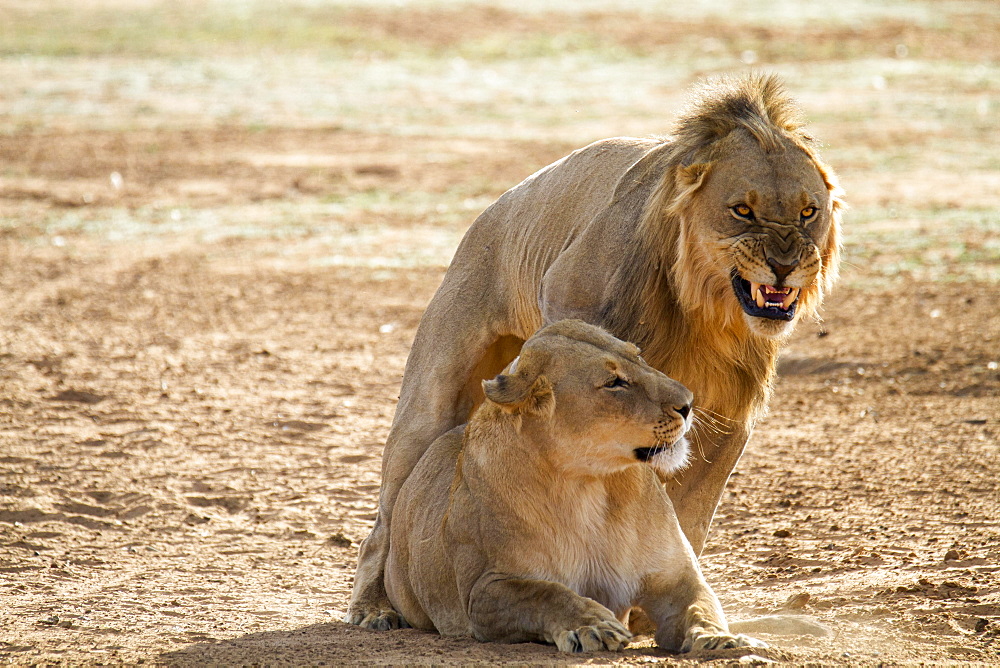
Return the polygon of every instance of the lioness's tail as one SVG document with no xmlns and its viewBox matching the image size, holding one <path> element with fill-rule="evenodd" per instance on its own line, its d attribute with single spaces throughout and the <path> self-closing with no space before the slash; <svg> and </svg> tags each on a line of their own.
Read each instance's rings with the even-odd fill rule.
<svg viewBox="0 0 1000 668">
<path fill-rule="evenodd" d="M 832 635 L 832 630 L 807 616 L 799 615 L 769 615 L 752 619 L 740 621 L 730 621 L 728 625 L 731 633 L 744 633 L 748 634 L 759 633 L 778 635 L 808 635 L 822 637 Z"/>
</svg>

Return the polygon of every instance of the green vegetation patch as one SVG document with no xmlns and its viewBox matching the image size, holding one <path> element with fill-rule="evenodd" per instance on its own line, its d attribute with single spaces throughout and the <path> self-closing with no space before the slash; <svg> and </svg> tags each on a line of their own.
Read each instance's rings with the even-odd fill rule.
<svg viewBox="0 0 1000 668">
<path fill-rule="evenodd" d="M 735 21 L 728 15 L 681 13 L 675 16 L 615 10 L 611 5 L 582 10 L 559 5 L 540 11 L 522 12 L 479 4 L 378 6 L 342 4 L 174 2 L 92 4 L 41 2 L 0 9 L 0 55 L 180 57 L 267 52 L 302 52 L 342 57 L 363 53 L 387 57 L 459 57 L 482 61 L 559 56 L 568 53 L 591 53 L 609 59 L 656 55 L 677 58 L 724 54 L 735 55 L 747 62 L 791 62 L 807 60 L 842 60 L 877 57 L 946 58 L 988 61 L 1000 57 L 1000 15 L 990 3 L 933 3 L 933 13 L 922 2 L 860 21 L 833 13 L 827 21 L 795 22 L 775 13 L 771 16 L 744 13 L 747 18 Z"/>
</svg>

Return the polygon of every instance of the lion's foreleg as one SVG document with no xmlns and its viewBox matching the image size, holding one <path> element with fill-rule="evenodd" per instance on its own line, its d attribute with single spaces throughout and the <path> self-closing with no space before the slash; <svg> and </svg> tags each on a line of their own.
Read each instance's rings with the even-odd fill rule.
<svg viewBox="0 0 1000 668">
<path fill-rule="evenodd" d="M 482 577 L 472 589 L 468 607 L 473 636 L 482 641 L 511 642 L 542 641 L 556 645 L 561 652 L 601 651 L 620 651 L 632 636 L 610 610 L 591 599 L 580 596 L 562 584 L 548 581 L 521 578 L 492 573 Z"/>
<path fill-rule="evenodd" d="M 377 630 L 386 630 L 406 626 L 405 620 L 395 612 L 389 600 L 384 584 L 386 560 L 390 550 L 390 531 L 393 509 L 400 490 L 422 455 L 436 438 L 453 427 L 452 421 L 438 419 L 422 430 L 409 430 L 401 437 L 399 429 L 393 429 L 390 433 L 383 458 L 383 476 L 375 525 L 369 535 L 362 543 L 348 613 L 344 618 L 346 622 Z"/>
<path fill-rule="evenodd" d="M 720 436 L 699 439 L 690 465 L 666 483 L 666 490 L 673 504 L 681 528 L 696 554 L 700 554 L 706 541 L 716 508 L 720 501 L 729 477 L 739 460 L 749 438 L 749 430 L 735 427 L 734 432 Z"/>
<path fill-rule="evenodd" d="M 400 439 L 399 430 L 394 429 L 390 434 L 383 457 L 383 476 L 375 524 L 370 534 L 361 544 L 349 609 L 343 621 L 376 630 L 387 630 L 406 626 L 406 622 L 394 609 L 389 600 L 384 584 L 386 561 L 389 553 L 392 510 L 401 487 L 421 456 L 437 435 L 436 431 L 410 432 Z"/>
</svg>

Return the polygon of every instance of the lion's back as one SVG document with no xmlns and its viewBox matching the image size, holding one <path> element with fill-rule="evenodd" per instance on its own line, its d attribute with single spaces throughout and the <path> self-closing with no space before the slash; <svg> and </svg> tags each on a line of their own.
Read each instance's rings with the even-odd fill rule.
<svg viewBox="0 0 1000 668">
<path fill-rule="evenodd" d="M 492 224 L 502 220 L 509 241 L 513 243 L 526 238 L 547 238 L 565 240 L 578 228 L 592 221 L 611 201 L 620 180 L 637 161 L 651 149 L 662 144 L 661 140 L 621 137 L 601 140 L 579 149 L 535 173 L 507 192 L 480 217 Z"/>
<path fill-rule="evenodd" d="M 601 225 L 601 213 L 607 210 L 628 170 L 664 141 L 655 139 L 611 138 L 590 144 L 541 169 L 505 193 L 476 219 L 463 238 L 445 278 L 444 287 L 460 286 L 466 295 L 476 295 L 477 303 L 495 305 L 498 312 L 511 314 L 518 325 L 516 333 L 524 339 L 542 324 L 538 303 L 542 278 L 562 252 L 591 225 Z"/>
</svg>

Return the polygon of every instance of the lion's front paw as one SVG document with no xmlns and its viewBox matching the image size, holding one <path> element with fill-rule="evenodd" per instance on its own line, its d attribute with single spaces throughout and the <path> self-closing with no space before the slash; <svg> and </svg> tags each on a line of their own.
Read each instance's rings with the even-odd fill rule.
<svg viewBox="0 0 1000 668">
<path fill-rule="evenodd" d="M 734 635 L 726 632 L 697 629 L 690 632 L 682 648 L 681 652 L 707 650 L 717 650 L 743 647 L 766 648 L 767 644 L 752 637 L 742 634 Z"/>
<path fill-rule="evenodd" d="M 409 624 L 398 612 L 392 609 L 374 609 L 370 610 L 358 609 L 350 609 L 343 621 L 350 624 L 377 631 L 384 631 L 401 628 L 409 628 Z"/>
<path fill-rule="evenodd" d="M 597 651 L 622 651 L 632 637 L 630 632 L 616 620 L 604 620 L 597 623 L 563 631 L 556 634 L 554 639 L 557 647 L 560 651 L 573 653 Z"/>
</svg>

